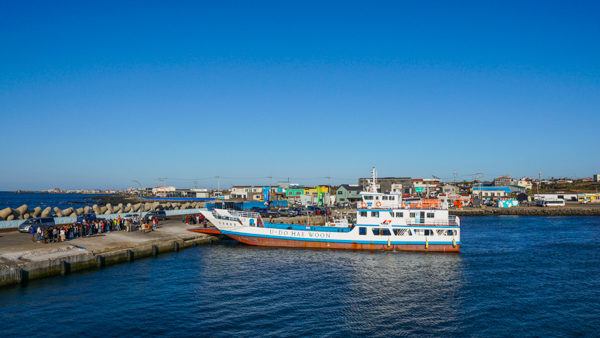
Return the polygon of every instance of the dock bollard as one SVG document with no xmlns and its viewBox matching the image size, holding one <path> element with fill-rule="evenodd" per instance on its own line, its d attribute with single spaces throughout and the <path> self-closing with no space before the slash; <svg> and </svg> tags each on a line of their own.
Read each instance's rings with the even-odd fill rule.
<svg viewBox="0 0 600 338">
<path fill-rule="evenodd" d="M 61 275 L 64 275 L 62 276 L 69 274 L 71 271 L 71 267 L 70 263 L 66 261 L 62 261 L 61 264 Z"/>
<path fill-rule="evenodd" d="M 134 251 L 132 250 L 127 250 L 127 257 L 129 262 L 133 262 L 134 260 Z"/>
<path fill-rule="evenodd" d="M 97 261 L 97 267 L 100 268 L 104 267 L 105 263 L 105 259 L 104 257 L 99 255 L 99 257 L 98 255 L 96 259 Z"/>
<path fill-rule="evenodd" d="M 175 252 L 179 252 L 180 248 L 179 244 L 176 240 L 173 244 L 173 249 Z"/>
<path fill-rule="evenodd" d="M 153 245 L 152 248 L 152 254 L 155 258 L 158 254 L 158 247 L 157 245 Z"/>
</svg>

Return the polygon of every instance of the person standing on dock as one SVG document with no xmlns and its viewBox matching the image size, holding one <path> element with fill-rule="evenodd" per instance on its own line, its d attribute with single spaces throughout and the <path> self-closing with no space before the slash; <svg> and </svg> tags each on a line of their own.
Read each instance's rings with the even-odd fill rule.
<svg viewBox="0 0 600 338">
<path fill-rule="evenodd" d="M 153 231 L 157 231 L 156 230 L 158 226 L 158 219 L 155 215 L 152 220 L 152 223 Z"/>
</svg>

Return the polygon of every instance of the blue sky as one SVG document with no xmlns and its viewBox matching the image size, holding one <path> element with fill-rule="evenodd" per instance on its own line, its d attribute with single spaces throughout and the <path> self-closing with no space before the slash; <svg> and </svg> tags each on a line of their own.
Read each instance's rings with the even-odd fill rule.
<svg viewBox="0 0 600 338">
<path fill-rule="evenodd" d="M 0 190 L 63 187 L 127 187 L 135 180 L 154 186 L 160 176 L 176 186 L 189 186 L 195 177 L 199 186 L 215 186 L 217 175 L 225 177 L 221 184 L 264 183 L 285 176 L 298 183 L 352 182 L 375 165 L 382 176 L 449 177 L 481 172 L 487 177 L 505 174 L 516 176 L 587 176 L 600 171 L 599 135 L 600 111 L 600 6 L 595 2 L 514 1 L 483 2 L 367 1 L 362 2 L 286 1 L 261 2 L 140 1 L 132 2 L 1 1 L 0 6 L 0 147 L 1 151 Z"/>
</svg>

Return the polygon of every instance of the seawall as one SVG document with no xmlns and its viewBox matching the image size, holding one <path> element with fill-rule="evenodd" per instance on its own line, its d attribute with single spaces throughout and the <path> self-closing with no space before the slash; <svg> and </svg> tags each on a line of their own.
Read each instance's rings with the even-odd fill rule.
<svg viewBox="0 0 600 338">
<path fill-rule="evenodd" d="M 474 208 L 452 209 L 448 212 L 453 215 L 462 216 L 480 216 L 503 215 L 537 216 L 600 216 L 600 205 L 569 205 L 562 207 L 547 207 L 523 206 L 508 208 L 498 208 L 492 207 Z"/>
<path fill-rule="evenodd" d="M 0 243 L 0 287 L 26 283 L 32 280 L 53 276 L 66 275 L 77 271 L 101 268 L 111 265 L 126 262 L 130 262 L 146 257 L 150 257 L 169 252 L 176 252 L 180 250 L 201 244 L 209 244 L 217 238 L 187 231 L 190 227 L 178 221 L 168 221 L 156 231 L 151 233 L 131 232 L 115 232 L 104 235 L 82 238 L 60 243 L 33 243 L 29 235 L 15 232 L 1 234 Z"/>
</svg>

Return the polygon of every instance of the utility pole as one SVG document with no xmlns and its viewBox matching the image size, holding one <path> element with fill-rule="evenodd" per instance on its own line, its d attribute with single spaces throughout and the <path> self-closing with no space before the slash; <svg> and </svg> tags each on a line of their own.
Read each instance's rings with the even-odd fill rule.
<svg viewBox="0 0 600 338">
<path fill-rule="evenodd" d="M 138 192 L 138 198 L 140 198 L 142 193 L 143 187 L 141 183 L 137 180 L 132 180 L 132 182 L 137 183 L 139 185 L 140 189 Z"/>
<path fill-rule="evenodd" d="M 221 177 L 219 176 L 215 176 L 215 177 L 217 180 L 217 191 L 220 192 L 220 181 Z"/>
</svg>

